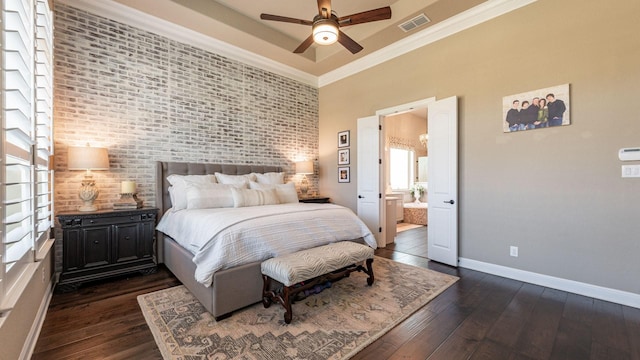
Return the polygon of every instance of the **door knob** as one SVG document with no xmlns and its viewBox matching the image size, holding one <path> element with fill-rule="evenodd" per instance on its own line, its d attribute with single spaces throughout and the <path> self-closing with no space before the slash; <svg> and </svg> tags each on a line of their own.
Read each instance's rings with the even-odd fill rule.
<svg viewBox="0 0 640 360">
<path fill-rule="evenodd" d="M 358 194 L 358 198 L 361 198 L 359 199 L 364 198 L 363 196 L 359 195 Z"/>
<path fill-rule="evenodd" d="M 454 203 L 455 205 L 455 201 L 454 200 L 450 200 L 448 201 L 444 201 L 444 203 L 448 203 L 453 205 Z"/>
</svg>

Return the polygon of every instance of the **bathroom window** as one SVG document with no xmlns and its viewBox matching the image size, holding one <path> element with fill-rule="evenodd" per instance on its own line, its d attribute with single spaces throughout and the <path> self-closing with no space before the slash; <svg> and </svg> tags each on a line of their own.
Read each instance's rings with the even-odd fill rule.
<svg viewBox="0 0 640 360">
<path fill-rule="evenodd" d="M 409 150 L 391 147 L 389 152 L 390 160 L 390 165 L 389 169 L 390 177 L 390 185 L 392 190 L 408 190 L 413 184 L 414 173 L 415 153 L 413 150 Z"/>
</svg>

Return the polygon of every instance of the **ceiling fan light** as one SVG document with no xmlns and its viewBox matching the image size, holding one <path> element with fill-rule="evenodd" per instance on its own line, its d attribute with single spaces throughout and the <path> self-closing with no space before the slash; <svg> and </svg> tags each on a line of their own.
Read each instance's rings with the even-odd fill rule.
<svg viewBox="0 0 640 360">
<path fill-rule="evenodd" d="M 324 45 L 328 45 L 332 44 L 336 42 L 338 37 L 338 30 L 334 23 L 327 21 L 322 21 L 315 24 L 313 28 L 313 36 L 314 40 L 317 44 Z"/>
</svg>

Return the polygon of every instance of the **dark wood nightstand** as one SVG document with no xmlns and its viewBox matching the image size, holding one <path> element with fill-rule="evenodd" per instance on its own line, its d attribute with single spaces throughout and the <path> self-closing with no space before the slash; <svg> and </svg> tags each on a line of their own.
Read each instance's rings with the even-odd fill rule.
<svg viewBox="0 0 640 360">
<path fill-rule="evenodd" d="M 155 228 L 158 208 L 142 208 L 127 210 L 105 210 L 93 212 L 83 212 L 63 213 L 56 215 L 63 231 L 63 267 L 58 285 L 61 290 L 66 291 L 75 289 L 83 282 L 101 279 L 126 273 L 138 271 L 144 273 L 155 272 L 156 264 L 154 260 Z"/>
<path fill-rule="evenodd" d="M 299 198 L 299 202 L 304 203 L 330 203 L 330 198 L 328 197 L 314 196 L 316 197 L 305 197 Z"/>
</svg>

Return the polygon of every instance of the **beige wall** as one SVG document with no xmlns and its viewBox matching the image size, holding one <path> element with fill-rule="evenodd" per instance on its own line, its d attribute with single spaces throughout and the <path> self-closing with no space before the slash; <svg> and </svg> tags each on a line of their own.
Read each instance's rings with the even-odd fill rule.
<svg viewBox="0 0 640 360">
<path fill-rule="evenodd" d="M 336 202 L 356 209 L 357 118 L 374 114 L 378 110 L 434 96 L 440 99 L 455 95 L 459 97 L 459 246 L 461 257 L 640 294 L 640 263 L 636 260 L 640 250 L 639 233 L 640 179 L 622 179 L 617 150 L 623 147 L 640 146 L 640 102 L 636 98 L 640 92 L 640 24 L 637 20 L 640 4 L 637 0 L 616 1 L 615 6 L 601 1 L 562 0 L 540 0 L 535 3 L 320 89 L 320 189 Z M 515 133 L 502 133 L 502 96 L 565 84 L 571 85 L 571 126 Z M 339 185 L 336 180 L 336 132 L 351 129 L 352 182 Z M 509 257 L 509 245 L 519 246 L 519 258 Z"/>
</svg>

